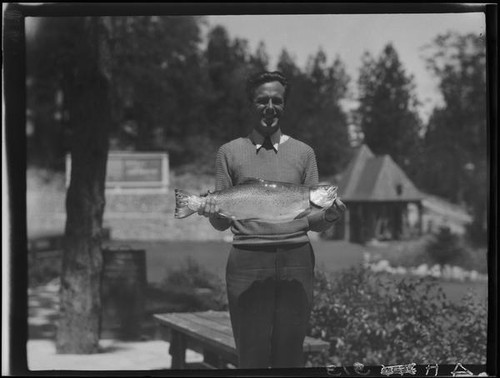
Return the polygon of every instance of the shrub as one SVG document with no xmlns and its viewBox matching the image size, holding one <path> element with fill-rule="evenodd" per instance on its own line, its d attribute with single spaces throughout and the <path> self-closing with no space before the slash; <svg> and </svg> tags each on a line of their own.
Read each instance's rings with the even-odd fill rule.
<svg viewBox="0 0 500 378">
<path fill-rule="evenodd" d="M 469 270 L 473 269 L 483 273 L 487 272 L 486 248 L 474 248 L 466 244 L 464 239 L 452 233 L 450 229 L 446 227 L 441 227 L 437 233 L 432 235 L 426 244 L 425 255 L 430 263 L 442 265 L 446 264 L 459 266 L 465 269 Z"/>
<path fill-rule="evenodd" d="M 163 291 L 168 300 L 174 303 L 180 312 L 189 311 L 227 310 L 226 288 L 224 283 L 218 276 L 202 267 L 197 262 L 189 256 L 182 265 L 178 268 L 168 271 L 166 276 L 159 286 L 159 289 Z"/>
<path fill-rule="evenodd" d="M 486 217 L 488 217 L 483 212 L 483 217 L 479 216 L 474 216 L 473 222 L 467 225 L 466 230 L 466 234 L 468 239 L 474 246 L 481 247 L 486 247 L 488 242 L 488 229 Z"/>
<path fill-rule="evenodd" d="M 465 297 L 461 303 L 450 303 L 435 279 L 424 278 L 416 279 L 404 279 L 397 282 L 385 275 L 372 272 L 360 266 L 341 273 L 336 279 L 332 279 L 322 272 L 316 272 L 314 306 L 311 317 L 309 335 L 321 338 L 331 343 L 329 355 L 310 357 L 309 364 L 324 366 L 331 363 L 337 365 L 352 366 L 356 361 L 368 365 L 395 364 L 405 362 L 451 364 L 457 361 L 470 364 L 484 364 L 486 360 L 486 329 L 487 315 L 486 306 L 475 304 L 471 296 Z"/>
<path fill-rule="evenodd" d="M 56 278 L 59 278 L 61 273 L 61 263 L 60 258 L 36 258 L 34 252 L 28 252 L 28 287 L 33 288 L 39 286 L 44 285 Z"/>
<path fill-rule="evenodd" d="M 429 257 L 434 263 L 442 265 L 448 264 L 451 265 L 456 265 L 462 258 L 465 254 L 463 245 L 460 242 L 459 237 L 452 233 L 448 227 L 441 227 L 439 230 L 427 244 L 426 252 Z"/>
<path fill-rule="evenodd" d="M 178 268 L 169 271 L 163 282 L 167 284 L 175 285 L 184 287 L 201 288 L 214 289 L 218 288 L 220 283 L 218 276 L 202 267 L 196 260 L 191 257 L 187 257 L 182 265 Z"/>
</svg>

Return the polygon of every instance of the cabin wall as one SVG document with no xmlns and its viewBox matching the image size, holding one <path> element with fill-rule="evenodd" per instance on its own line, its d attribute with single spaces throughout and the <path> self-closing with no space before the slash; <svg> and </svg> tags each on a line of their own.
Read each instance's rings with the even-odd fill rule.
<svg viewBox="0 0 500 378">
<path fill-rule="evenodd" d="M 345 201 L 347 209 L 342 218 L 329 230 L 324 235 L 326 238 L 338 240 L 347 240 L 354 243 L 365 243 L 373 239 L 382 240 L 397 240 L 408 239 L 420 235 L 419 224 L 411 219 L 411 213 L 407 202 L 353 202 Z"/>
</svg>

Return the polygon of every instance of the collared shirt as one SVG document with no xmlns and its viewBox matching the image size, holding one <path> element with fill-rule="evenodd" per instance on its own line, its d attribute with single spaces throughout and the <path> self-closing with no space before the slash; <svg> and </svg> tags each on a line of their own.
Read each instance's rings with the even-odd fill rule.
<svg viewBox="0 0 500 378">
<path fill-rule="evenodd" d="M 277 153 L 280 143 L 281 144 L 288 140 L 289 136 L 282 133 L 280 129 L 279 129 L 269 137 L 274 149 Z M 264 136 L 254 129 L 253 129 L 249 136 L 250 139 L 255 146 L 258 152 L 263 145 L 265 138 Z"/>
</svg>

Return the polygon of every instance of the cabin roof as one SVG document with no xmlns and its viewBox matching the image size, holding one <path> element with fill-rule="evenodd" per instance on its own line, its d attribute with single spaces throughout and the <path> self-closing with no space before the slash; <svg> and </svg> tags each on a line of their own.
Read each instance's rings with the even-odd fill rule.
<svg viewBox="0 0 500 378">
<path fill-rule="evenodd" d="M 344 172 L 339 182 L 338 186 L 339 195 L 342 200 L 353 201 L 387 201 L 410 202 L 423 200 L 424 196 L 389 155 L 375 156 L 368 146 L 364 144 L 357 148 L 353 158 Z"/>
</svg>

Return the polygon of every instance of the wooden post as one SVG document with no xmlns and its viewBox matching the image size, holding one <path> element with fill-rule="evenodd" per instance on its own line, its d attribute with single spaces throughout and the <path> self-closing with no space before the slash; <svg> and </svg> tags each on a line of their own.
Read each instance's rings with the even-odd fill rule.
<svg viewBox="0 0 500 378">
<path fill-rule="evenodd" d="M 350 211 L 349 206 L 344 213 L 344 240 L 346 241 L 350 241 L 351 223 Z"/>
<path fill-rule="evenodd" d="M 393 239 L 396 240 L 400 240 L 402 235 L 402 217 L 403 217 L 401 204 L 396 202 L 393 206 L 392 210 L 395 223 L 394 224 L 394 232 Z"/>
<path fill-rule="evenodd" d="M 357 223 L 359 226 L 359 232 L 358 237 L 359 243 L 365 244 L 366 240 L 366 236 L 367 220 L 368 219 L 367 215 L 369 214 L 366 210 L 366 203 L 362 203 L 364 204 L 359 204 L 357 208 Z"/>
<path fill-rule="evenodd" d="M 171 369 L 184 369 L 185 367 L 186 344 L 186 340 L 184 335 L 177 331 L 172 329 L 171 336 L 169 352 L 172 358 L 171 363 Z"/>
<path fill-rule="evenodd" d="M 418 203 L 417 201 L 418 213 L 418 230 L 419 236 L 422 236 L 423 234 L 423 206 L 421 201 L 419 201 Z"/>
</svg>

